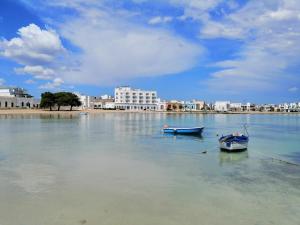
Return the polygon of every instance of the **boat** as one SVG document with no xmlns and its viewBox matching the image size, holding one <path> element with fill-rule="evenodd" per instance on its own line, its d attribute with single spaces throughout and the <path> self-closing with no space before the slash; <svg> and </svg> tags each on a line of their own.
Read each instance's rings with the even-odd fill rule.
<svg viewBox="0 0 300 225">
<path fill-rule="evenodd" d="M 220 148 L 221 150 L 231 152 L 235 152 L 247 150 L 248 147 L 249 137 L 246 127 L 244 126 L 247 135 L 243 134 L 238 132 L 224 136 L 223 137 L 223 134 L 221 138 L 219 138 Z"/>
<path fill-rule="evenodd" d="M 192 135 L 201 135 L 204 128 L 205 127 L 174 127 L 164 126 L 163 131 L 165 133 L 171 134 L 175 134 Z"/>
<path fill-rule="evenodd" d="M 81 112 L 78 114 L 83 115 L 88 115 L 88 112 Z"/>
</svg>

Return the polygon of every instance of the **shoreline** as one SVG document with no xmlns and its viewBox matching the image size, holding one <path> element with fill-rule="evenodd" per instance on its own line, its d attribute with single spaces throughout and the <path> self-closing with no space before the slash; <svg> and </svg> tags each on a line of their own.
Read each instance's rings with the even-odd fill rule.
<svg viewBox="0 0 300 225">
<path fill-rule="evenodd" d="M 201 111 L 187 112 L 182 112 L 154 111 L 136 111 L 114 110 L 105 110 L 97 109 L 81 110 L 65 111 L 67 110 L 58 111 L 54 111 L 38 109 L 1 109 L 0 111 L 0 115 L 20 115 L 41 114 L 51 114 L 55 115 L 59 114 L 68 115 L 75 115 L 80 113 L 81 112 L 87 112 L 92 114 L 111 113 L 153 113 L 174 114 L 213 114 L 232 115 L 239 114 L 271 115 L 277 115 L 281 114 L 290 115 L 296 115 L 300 114 L 300 112 L 259 112 L 255 111 L 245 112 L 214 112 L 209 111 L 205 112 Z"/>
</svg>

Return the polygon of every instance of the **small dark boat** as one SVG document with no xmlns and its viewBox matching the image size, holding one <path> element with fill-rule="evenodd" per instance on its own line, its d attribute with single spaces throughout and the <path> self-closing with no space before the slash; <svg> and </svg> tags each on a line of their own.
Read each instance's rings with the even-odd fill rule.
<svg viewBox="0 0 300 225">
<path fill-rule="evenodd" d="M 205 127 L 188 127 L 190 128 L 186 127 L 170 127 L 166 126 L 163 128 L 163 132 L 165 133 L 174 134 L 193 135 L 201 135 L 204 128 Z"/>
</svg>

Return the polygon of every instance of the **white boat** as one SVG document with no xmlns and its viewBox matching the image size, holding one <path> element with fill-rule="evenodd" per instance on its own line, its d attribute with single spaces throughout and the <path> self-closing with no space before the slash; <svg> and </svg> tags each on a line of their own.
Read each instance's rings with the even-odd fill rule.
<svg viewBox="0 0 300 225">
<path fill-rule="evenodd" d="M 223 136 L 219 139 L 220 147 L 221 150 L 230 151 L 228 152 L 241 151 L 245 150 L 248 148 L 249 136 L 245 126 L 245 130 L 247 134 L 247 135 L 242 134 L 238 133 L 228 134 L 230 135 Z"/>
</svg>

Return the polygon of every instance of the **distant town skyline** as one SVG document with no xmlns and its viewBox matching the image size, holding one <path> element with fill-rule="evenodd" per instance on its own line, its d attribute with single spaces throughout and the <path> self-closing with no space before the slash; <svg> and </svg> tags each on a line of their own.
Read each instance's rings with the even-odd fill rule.
<svg viewBox="0 0 300 225">
<path fill-rule="evenodd" d="M 159 98 L 184 100 L 197 99 L 212 102 L 219 100 L 229 100 L 233 102 L 275 103 L 290 102 L 299 102 L 300 96 L 300 11 L 300 2 L 291 0 L 254 0 L 250 1 L 240 0 L 213 0 L 209 1 L 199 0 L 126 0 L 122 1 L 94 0 L 1 0 L 0 5 L 0 86 L 17 86 L 26 88 L 30 94 L 39 97 L 42 92 L 63 90 L 97 96 L 104 94 L 114 94 L 114 87 L 128 85 L 132 87 L 156 91 Z"/>
</svg>

